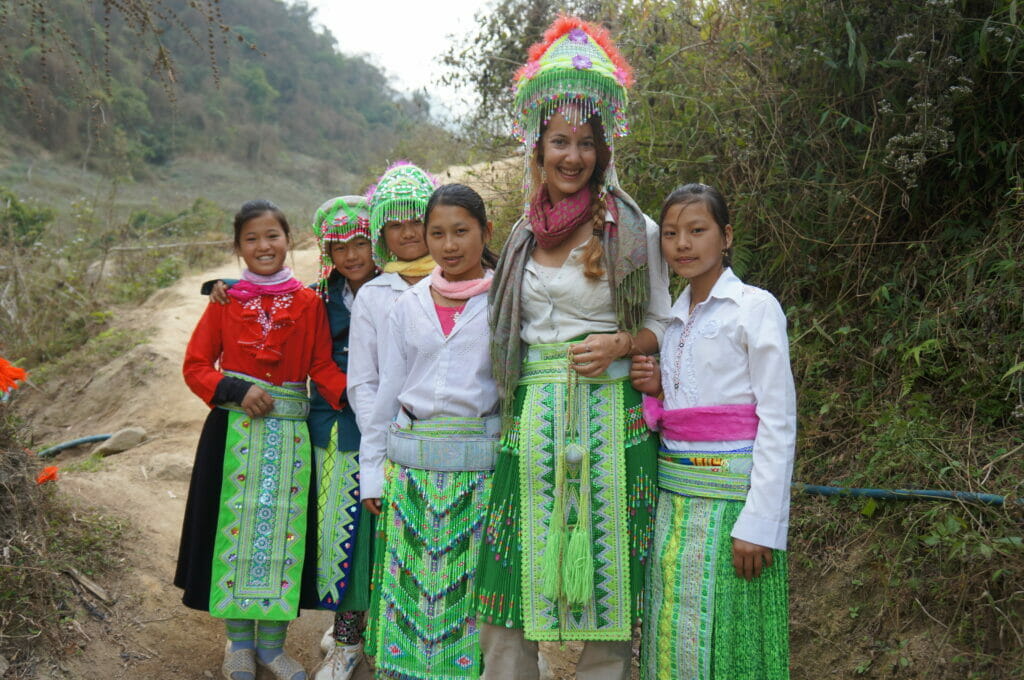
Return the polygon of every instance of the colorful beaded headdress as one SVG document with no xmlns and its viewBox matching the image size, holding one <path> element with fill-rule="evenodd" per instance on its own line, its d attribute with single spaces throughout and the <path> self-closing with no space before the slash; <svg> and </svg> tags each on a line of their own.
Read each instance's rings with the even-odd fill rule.
<svg viewBox="0 0 1024 680">
<path fill-rule="evenodd" d="M 408 161 L 398 161 L 389 167 L 376 183 L 367 193 L 370 211 L 370 226 L 376 262 L 381 266 L 395 259 L 387 247 L 382 232 L 383 226 L 388 222 L 410 220 L 423 220 L 425 209 L 430 197 L 437 185 L 436 181 L 424 171 Z"/>
<path fill-rule="evenodd" d="M 332 198 L 324 202 L 316 211 L 312 227 L 319 245 L 321 266 L 318 289 L 322 294 L 326 294 L 327 281 L 334 265 L 330 253 L 330 242 L 347 242 L 358 237 L 371 238 L 369 213 L 366 199 L 361 196 L 350 195 Z"/>
<path fill-rule="evenodd" d="M 533 45 L 528 52 L 528 61 L 516 72 L 513 88 L 515 92 L 513 134 L 528 147 L 536 146 L 542 124 L 560 110 L 572 126 L 583 124 L 595 113 L 600 115 L 609 149 L 611 145 L 611 136 L 618 137 L 629 134 L 625 111 L 628 99 L 627 90 L 633 83 L 632 69 L 616 48 L 607 30 L 578 18 L 563 15 L 558 18 L 545 33 L 542 41 Z"/>
</svg>

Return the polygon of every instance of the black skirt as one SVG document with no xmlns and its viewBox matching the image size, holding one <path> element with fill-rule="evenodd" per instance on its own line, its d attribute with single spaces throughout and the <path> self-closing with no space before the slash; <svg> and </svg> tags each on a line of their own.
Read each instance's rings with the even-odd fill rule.
<svg viewBox="0 0 1024 680">
<path fill-rule="evenodd" d="M 197 448 L 184 515 L 174 585 L 183 590 L 182 601 L 186 607 L 209 612 L 210 586 L 216 534 L 219 514 L 228 419 L 229 412 L 220 408 L 213 408 L 205 421 Z M 309 495 L 307 499 L 307 528 L 299 607 L 305 609 L 318 609 L 319 605 L 316 583 L 317 553 L 317 498 L 316 475 L 311 475 Z"/>
</svg>

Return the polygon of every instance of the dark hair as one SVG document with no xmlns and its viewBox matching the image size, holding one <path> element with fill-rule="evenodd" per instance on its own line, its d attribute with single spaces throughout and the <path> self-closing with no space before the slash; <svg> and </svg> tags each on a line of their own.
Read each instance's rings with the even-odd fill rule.
<svg viewBox="0 0 1024 680">
<path fill-rule="evenodd" d="M 270 213 L 280 224 L 288 240 L 290 241 L 290 226 L 281 209 L 271 202 L 264 199 L 258 199 L 245 202 L 234 217 L 234 245 L 236 249 L 240 247 L 240 234 L 245 223 L 266 213 Z"/>
<path fill-rule="evenodd" d="M 436 206 L 447 206 L 460 207 L 467 211 L 479 224 L 482 232 L 486 232 L 488 222 L 485 205 L 481 196 L 472 188 L 463 184 L 454 183 L 442 185 L 433 191 L 424 211 L 424 228 L 428 224 L 431 211 Z M 481 259 L 481 265 L 486 269 L 495 269 L 498 259 L 485 243 Z"/>
<path fill-rule="evenodd" d="M 588 241 L 583 254 L 584 274 L 591 279 L 600 279 L 605 273 L 602 266 L 604 254 L 602 242 L 606 211 L 605 195 L 603 191 L 606 172 L 611 162 L 611 150 L 607 143 L 602 122 L 599 114 L 595 113 L 583 123 L 590 124 L 594 136 L 597 154 L 594 170 L 588 182 L 591 192 L 591 210 L 593 231 L 592 236 Z M 544 115 L 534 153 L 533 175 L 534 185 L 539 185 L 540 170 L 543 166 L 543 149 L 542 138 L 548 126 L 547 121 L 559 110 L 553 109 Z"/>
<path fill-rule="evenodd" d="M 667 196 L 662 205 L 659 221 L 659 227 L 663 224 L 669 209 L 676 205 L 687 205 L 700 202 L 704 204 L 724 235 L 726 226 L 730 224 L 729 210 L 722 194 L 715 188 L 702 183 L 689 183 L 676 188 Z M 728 247 L 723 254 L 723 267 L 731 267 L 732 248 Z"/>
</svg>

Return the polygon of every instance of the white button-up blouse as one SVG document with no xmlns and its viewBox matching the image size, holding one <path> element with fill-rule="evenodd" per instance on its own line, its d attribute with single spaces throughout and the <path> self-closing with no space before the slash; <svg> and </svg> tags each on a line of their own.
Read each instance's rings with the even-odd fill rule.
<svg viewBox="0 0 1024 680">
<path fill-rule="evenodd" d="M 368 427 L 370 413 L 379 383 L 380 349 L 380 340 L 387 316 L 398 297 L 410 287 L 398 273 L 383 273 L 362 285 L 350 308 L 351 312 L 347 382 L 347 396 L 356 418 L 361 433 Z"/>
<path fill-rule="evenodd" d="M 753 445 L 753 468 L 746 502 L 730 535 L 736 538 L 775 549 L 785 549 L 788 529 L 791 479 L 795 452 L 796 422 L 796 397 L 789 357 L 785 315 L 777 300 L 767 291 L 745 284 L 727 267 L 704 302 L 698 303 L 690 315 L 691 289 L 687 287 L 671 309 L 673 319 L 666 330 L 661 351 L 661 373 L 666 409 L 736 404 L 755 404 L 759 422 L 755 441 L 691 442 L 664 440 L 665 448 L 676 450 L 725 451 Z"/>
<path fill-rule="evenodd" d="M 429 277 L 416 284 L 400 297 L 391 310 L 385 331 L 379 338 L 381 345 L 380 382 L 367 429 L 361 429 L 360 462 L 360 489 L 362 498 L 380 498 L 383 485 L 383 463 L 386 452 L 387 428 L 402 408 L 418 420 L 440 416 L 481 417 L 495 414 L 498 409 L 498 391 L 492 372 L 489 350 L 490 333 L 487 311 L 487 294 L 483 293 L 468 299 L 449 336 L 444 336 L 431 294 Z"/>
</svg>

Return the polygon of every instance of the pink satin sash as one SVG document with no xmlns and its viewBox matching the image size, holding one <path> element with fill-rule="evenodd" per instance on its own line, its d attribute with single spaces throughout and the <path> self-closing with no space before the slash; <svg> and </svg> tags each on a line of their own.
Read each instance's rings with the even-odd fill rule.
<svg viewBox="0 0 1024 680">
<path fill-rule="evenodd" d="M 736 404 L 664 410 L 662 401 L 646 395 L 643 398 L 643 408 L 645 420 L 652 431 L 660 432 L 667 439 L 689 442 L 751 440 L 755 439 L 759 422 L 755 404 Z"/>
</svg>

